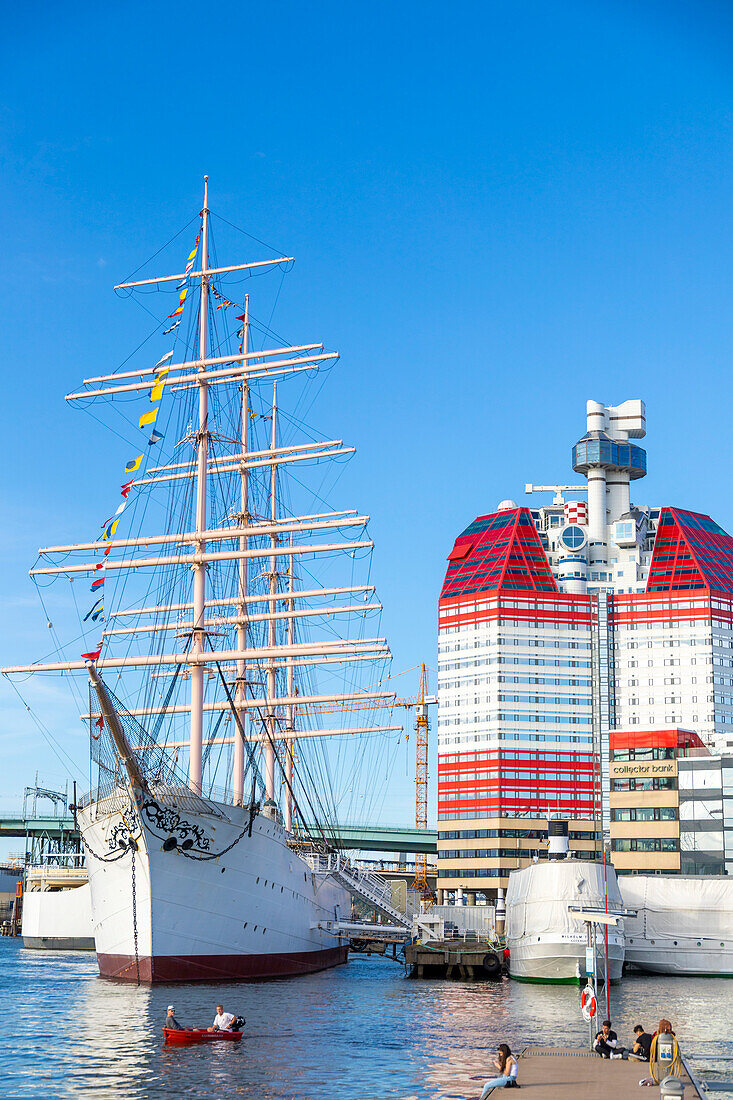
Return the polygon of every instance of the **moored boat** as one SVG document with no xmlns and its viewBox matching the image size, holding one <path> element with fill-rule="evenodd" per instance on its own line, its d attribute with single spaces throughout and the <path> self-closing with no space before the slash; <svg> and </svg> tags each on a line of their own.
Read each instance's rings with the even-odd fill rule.
<svg viewBox="0 0 733 1100">
<path fill-rule="evenodd" d="M 510 952 L 509 969 L 511 979 L 528 982 L 573 984 L 584 981 L 588 976 L 586 968 L 587 933 L 583 921 L 569 910 L 571 905 L 604 910 L 604 867 L 602 863 L 569 858 L 536 863 L 510 874 L 506 898 L 506 942 Z M 611 983 L 620 980 L 624 961 L 624 938 L 623 927 L 608 927 L 608 972 Z M 609 908 L 618 908 L 622 904 L 614 869 L 609 865 L 606 870 Z M 595 975 L 605 977 L 605 937 L 599 936 L 597 944 Z"/>
<path fill-rule="evenodd" d="M 733 881 L 723 876 L 688 876 L 670 874 L 666 875 L 625 875 L 620 878 L 619 885 L 625 906 L 637 911 L 637 916 L 626 919 L 626 966 L 649 973 L 689 976 L 733 977 Z"/>
<path fill-rule="evenodd" d="M 39 950 L 95 951 L 91 909 L 91 893 L 86 869 L 46 864 L 29 868 L 26 874 L 26 886 L 23 897 L 21 932 L 25 948 Z"/>
<path fill-rule="evenodd" d="M 211 259 L 207 182 L 199 232 L 183 272 L 119 284 L 117 291 L 177 290 L 176 309 L 159 322 L 173 347 L 157 361 L 87 379 L 70 401 L 143 401 L 132 422 L 135 453 L 126 464 L 120 502 L 92 541 L 42 549 L 32 577 L 90 579 L 93 602 L 80 623 L 98 639 L 78 660 L 62 651 L 59 660 L 3 669 L 4 674 L 36 672 L 88 673 L 91 685 L 88 727 L 94 786 L 73 805 L 88 867 L 93 932 L 101 975 L 139 982 L 269 978 L 307 973 L 345 962 L 348 942 L 337 926 L 351 915 L 345 872 L 320 869 L 338 834 L 337 808 L 357 789 L 373 791 L 370 761 L 385 753 L 388 739 L 373 736 L 401 732 L 402 724 L 380 725 L 373 709 L 391 706 L 396 694 L 383 686 L 390 656 L 385 638 L 369 636 L 368 621 L 382 612 L 369 577 L 368 517 L 351 510 L 324 510 L 322 469 L 316 490 L 289 473 L 295 463 L 318 466 L 353 453 L 338 440 L 322 440 L 279 406 L 276 378 L 306 381 L 339 357 L 316 343 L 252 349 L 249 295 L 235 307 L 227 281 L 291 265 L 289 256 L 221 267 Z M 272 342 L 269 326 L 258 323 L 257 342 Z"/>
</svg>

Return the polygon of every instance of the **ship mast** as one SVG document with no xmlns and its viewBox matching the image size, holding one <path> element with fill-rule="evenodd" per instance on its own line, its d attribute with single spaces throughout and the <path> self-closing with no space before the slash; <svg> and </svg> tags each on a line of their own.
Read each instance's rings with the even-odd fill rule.
<svg viewBox="0 0 733 1100">
<path fill-rule="evenodd" d="M 275 753 L 276 719 L 274 706 L 269 705 L 266 716 L 268 739 L 265 747 L 266 775 L 266 798 L 274 800 L 275 786 Z M 275 457 L 277 446 L 277 383 L 273 383 L 273 394 L 271 434 L 271 450 L 273 454 L 271 469 L 270 494 L 270 523 L 274 527 L 277 520 L 277 463 Z M 272 613 L 274 609 L 274 598 L 277 594 L 278 586 L 277 557 L 273 552 L 269 565 L 269 591 L 272 598 L 269 604 L 268 637 L 268 646 L 272 651 L 276 645 L 276 630 L 277 622 Z M 270 660 L 267 666 L 267 694 L 269 699 L 276 698 L 276 675 L 274 662 Z M 270 536 L 270 548 L 275 551 L 279 542 L 275 531 Z"/>
<path fill-rule="evenodd" d="M 284 824 L 287 831 L 292 831 L 292 822 L 293 800 L 292 796 L 293 778 L 293 765 L 295 746 L 294 736 L 295 732 L 295 708 L 291 703 L 287 709 L 288 718 L 287 723 L 287 729 L 288 739 L 284 742 L 286 784 Z M 292 595 L 294 591 L 294 566 L 291 558 L 288 574 L 288 592 L 291 598 L 286 605 L 290 613 L 287 621 L 287 644 L 290 649 L 294 641 L 294 616 L 295 604 Z M 286 696 L 293 698 L 295 689 L 294 676 L 294 667 L 292 659 L 288 658 L 286 662 Z M 290 541 L 291 548 L 293 543 L 293 537 L 291 532 Z"/>
<path fill-rule="evenodd" d="M 243 652 L 247 647 L 247 603 L 248 573 L 247 558 L 240 559 L 238 577 L 239 602 L 237 610 L 239 620 L 237 628 L 237 648 Z M 241 735 L 235 739 L 233 765 L 233 803 L 241 806 L 243 799 L 245 744 Z M 246 694 L 246 668 L 244 660 L 237 660 L 237 678 L 235 702 L 239 720 L 238 727 L 240 734 L 244 730 L 247 711 L 243 705 Z M 241 451 L 243 456 L 247 455 L 250 413 L 249 404 L 249 383 L 246 376 L 242 380 Z M 240 508 L 240 524 L 245 530 L 249 522 L 249 469 L 243 459 L 240 465 L 241 485 Z M 249 295 L 246 294 L 245 303 L 241 352 L 245 355 L 249 353 Z M 247 537 L 245 533 L 239 539 L 240 551 L 247 552 Z M 270 614 L 275 609 L 271 605 Z"/>
<path fill-rule="evenodd" d="M 200 658 L 205 646 L 206 634 L 205 624 L 206 602 L 206 564 L 202 557 L 205 552 L 205 534 L 207 525 L 208 400 L 208 386 L 206 367 L 199 366 L 199 415 L 197 437 L 196 508 L 196 530 L 195 555 L 198 560 L 194 563 L 193 620 L 191 647 L 193 656 L 200 659 L 190 667 L 190 711 L 189 784 L 192 791 L 200 794 L 202 787 L 203 707 L 204 678 L 205 668 Z M 199 359 L 202 364 L 207 359 L 208 275 L 208 176 L 204 177 L 204 201 L 202 213 L 202 250 L 199 337 Z"/>
<path fill-rule="evenodd" d="M 180 716 L 190 726 L 181 730 L 181 740 L 165 739 L 168 749 L 189 748 L 189 789 L 203 794 L 203 745 L 234 745 L 233 801 L 243 804 L 245 741 L 261 744 L 265 758 L 266 797 L 274 800 L 277 745 L 283 750 L 285 824 L 291 828 L 294 739 L 389 733 L 403 728 L 399 725 L 346 724 L 340 728 L 306 729 L 299 716 L 311 713 L 347 713 L 394 700 L 394 693 L 377 684 L 369 689 L 297 693 L 296 670 L 313 666 L 335 668 L 391 659 L 386 638 L 325 632 L 311 640 L 297 640 L 296 619 L 310 622 L 363 619 L 366 613 L 382 611 L 372 584 L 317 586 L 295 591 L 295 560 L 370 551 L 373 545 L 365 530 L 369 517 L 350 510 L 279 517 L 280 479 L 291 463 L 328 461 L 354 453 L 338 439 L 278 445 L 278 402 L 275 382 L 269 447 L 250 451 L 251 382 L 316 371 L 339 358 L 318 342 L 250 351 L 249 296 L 245 296 L 242 339 L 237 352 L 209 356 L 209 298 L 217 275 L 260 270 L 293 261 L 286 256 L 221 267 L 210 267 L 208 181 L 205 176 L 201 228 L 201 269 L 118 284 L 117 291 L 201 280 L 198 349 L 166 367 L 166 392 L 188 392 L 199 413 L 194 429 L 185 429 L 193 447 L 188 460 L 147 467 L 126 486 L 174 492 L 178 483 L 187 481 L 186 501 L 196 499 L 195 523 L 170 526 L 160 533 L 130 532 L 130 536 L 40 548 L 42 563 L 31 569 L 31 577 L 96 577 L 103 551 L 106 578 L 164 568 L 186 592 L 181 603 L 171 596 L 142 606 L 110 610 L 104 638 L 125 637 L 126 646 L 118 655 L 108 652 L 94 663 L 99 670 L 125 669 L 142 677 L 172 677 L 185 668 L 190 680 L 190 695 L 178 704 L 153 693 L 142 706 L 128 708 L 130 717 Z M 114 398 L 152 390 L 159 382 L 156 366 L 89 377 L 78 392 L 67 394 L 67 401 Z M 223 385 L 241 387 L 241 410 L 235 402 L 235 454 L 210 455 L 209 388 Z M 231 709 L 229 697 L 204 700 L 204 686 L 213 660 L 233 678 L 233 704 L 240 721 L 232 738 L 209 732 L 214 714 Z M 0 673 L 87 672 L 87 659 L 59 659 L 3 668 Z M 225 478 L 239 475 L 238 515 L 234 516 L 216 494 L 208 501 L 208 477 Z M 267 515 L 255 516 L 252 509 L 250 470 L 270 470 Z M 249 561 L 263 564 L 263 585 L 250 592 Z M 253 638 L 253 623 L 267 623 L 266 641 Z M 164 644 L 168 631 L 188 639 L 184 646 Z M 226 566 L 234 583 L 217 586 Z M 136 642 L 147 634 L 151 647 Z M 190 612 L 182 622 L 173 612 Z M 287 592 L 279 580 L 287 574 Z M 112 626 L 119 619 L 131 626 Z"/>
</svg>

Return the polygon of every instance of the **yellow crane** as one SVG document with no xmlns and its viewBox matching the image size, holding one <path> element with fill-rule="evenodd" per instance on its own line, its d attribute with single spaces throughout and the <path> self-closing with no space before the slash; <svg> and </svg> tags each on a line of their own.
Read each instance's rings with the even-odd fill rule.
<svg viewBox="0 0 733 1100">
<path fill-rule="evenodd" d="M 426 664 L 422 662 L 418 695 L 415 699 L 401 699 L 396 701 L 395 705 L 407 708 L 415 708 L 416 720 L 415 724 L 416 734 L 416 807 L 415 822 L 418 829 L 428 830 L 428 763 L 429 729 L 428 706 L 437 703 L 437 697 L 428 695 Z M 427 881 L 427 853 L 415 853 L 415 872 L 412 888 L 421 891 L 424 899 L 429 899 L 433 896 Z"/>
</svg>

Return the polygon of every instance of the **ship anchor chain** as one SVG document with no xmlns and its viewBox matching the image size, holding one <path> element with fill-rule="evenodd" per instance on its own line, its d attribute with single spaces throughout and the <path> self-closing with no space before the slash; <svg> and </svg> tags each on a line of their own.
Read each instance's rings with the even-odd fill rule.
<svg viewBox="0 0 733 1100">
<path fill-rule="evenodd" d="M 139 950 L 138 943 L 137 911 L 136 900 L 136 857 L 137 846 L 134 840 L 131 840 L 131 879 L 132 901 L 133 936 L 137 986 L 140 982 Z"/>
<path fill-rule="evenodd" d="M 153 825 L 167 834 L 163 847 L 167 851 L 178 851 L 187 858 L 202 861 L 218 859 L 238 844 L 249 831 L 249 823 L 242 831 L 227 847 L 217 852 L 210 851 L 212 840 L 206 836 L 201 828 L 180 817 L 176 810 L 161 805 L 151 797 L 141 804 L 141 810 L 147 819 L 149 829 L 153 830 Z"/>
<path fill-rule="evenodd" d="M 126 823 L 120 822 L 113 831 L 109 840 L 110 855 L 101 855 L 94 851 L 85 838 L 77 820 L 77 805 L 73 804 L 69 807 L 72 811 L 75 829 L 85 850 L 97 861 L 107 863 L 115 862 L 123 858 L 128 851 L 137 847 Z M 119 835 L 123 832 L 127 835 L 124 839 Z"/>
<path fill-rule="evenodd" d="M 211 845 L 211 838 L 207 837 L 201 827 L 193 824 L 182 818 L 176 810 L 162 805 L 152 798 L 148 798 L 142 803 L 140 808 L 147 820 L 149 829 L 154 827 L 167 834 L 166 844 L 172 849 L 180 846 L 183 853 L 187 854 L 195 847 L 198 851 L 205 852 L 209 850 Z"/>
</svg>

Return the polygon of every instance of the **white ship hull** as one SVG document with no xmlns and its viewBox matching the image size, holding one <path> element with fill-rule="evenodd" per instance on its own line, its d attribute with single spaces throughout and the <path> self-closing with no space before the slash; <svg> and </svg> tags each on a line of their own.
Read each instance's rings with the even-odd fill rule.
<svg viewBox="0 0 733 1100">
<path fill-rule="evenodd" d="M 52 950 L 93 951 L 95 947 L 92 925 L 90 887 L 86 884 L 74 888 L 57 890 L 31 890 L 24 894 L 22 916 L 22 936 L 25 948 Z"/>
<path fill-rule="evenodd" d="M 725 945 L 719 941 L 691 940 L 685 937 L 674 940 L 669 938 L 653 942 L 635 938 L 629 941 L 626 948 L 626 964 L 631 968 L 648 973 L 687 976 L 733 977 L 733 942 Z"/>
<path fill-rule="evenodd" d="M 181 791 L 141 797 L 136 808 L 127 792 L 119 790 L 79 811 L 78 820 L 87 851 L 93 924 L 100 975 L 145 983 L 229 979 L 257 979 L 303 974 L 346 962 L 348 941 L 318 928 L 319 922 L 350 918 L 350 895 L 328 874 L 317 873 L 287 845 L 288 833 L 277 823 L 257 813 L 248 836 L 249 811 L 240 807 L 208 802 L 211 812 L 202 812 L 200 801 Z M 138 850 L 129 849 L 131 838 Z"/>
<path fill-rule="evenodd" d="M 510 953 L 509 968 L 511 977 L 521 981 L 568 983 L 583 981 L 589 976 L 586 969 L 587 933 L 585 923 L 571 910 L 576 907 L 604 910 L 606 897 L 611 911 L 622 904 L 614 869 L 597 862 L 567 858 L 533 864 L 510 874 L 506 900 L 506 940 Z M 622 922 L 619 927 L 611 926 L 608 931 L 608 968 L 610 982 L 621 980 L 625 950 L 625 938 Z M 597 933 L 595 978 L 604 978 L 606 970 L 605 934 L 599 926 Z"/>
<path fill-rule="evenodd" d="M 686 876 L 674 874 L 658 876 L 629 875 L 621 877 L 620 886 L 625 904 L 637 914 L 626 920 L 626 963 L 636 969 L 651 973 L 687 976 L 733 976 L 733 882 L 724 876 Z"/>
<path fill-rule="evenodd" d="M 588 976 L 586 969 L 586 938 L 582 934 L 578 936 L 543 936 L 516 942 L 511 945 L 510 976 L 519 981 L 570 984 L 585 981 Z M 612 983 L 621 979 L 624 960 L 624 940 L 615 932 L 609 939 L 609 976 Z M 603 978 L 605 974 L 605 941 L 599 941 L 596 963 L 596 977 Z"/>
</svg>

